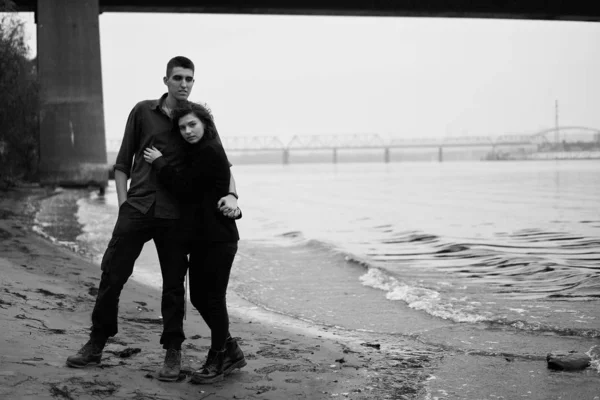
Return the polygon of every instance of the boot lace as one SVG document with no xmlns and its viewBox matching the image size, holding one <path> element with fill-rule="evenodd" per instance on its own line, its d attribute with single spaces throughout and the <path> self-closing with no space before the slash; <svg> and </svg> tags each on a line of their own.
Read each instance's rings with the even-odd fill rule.
<svg viewBox="0 0 600 400">
<path fill-rule="evenodd" d="M 85 356 L 89 355 L 93 355 L 99 353 L 101 349 L 97 345 L 90 341 L 88 341 L 79 351 L 78 353 Z"/>
</svg>

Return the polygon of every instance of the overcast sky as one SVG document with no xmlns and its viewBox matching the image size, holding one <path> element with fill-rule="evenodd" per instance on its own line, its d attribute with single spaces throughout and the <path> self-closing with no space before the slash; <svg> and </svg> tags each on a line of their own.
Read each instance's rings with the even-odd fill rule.
<svg viewBox="0 0 600 400">
<path fill-rule="evenodd" d="M 559 100 L 560 124 L 600 128 L 600 23 L 498 20 L 348 17 L 103 13 L 100 18 L 104 103 L 107 139 L 120 139 L 128 113 L 138 100 L 158 97 L 166 91 L 162 81 L 166 63 L 172 56 L 186 55 L 196 63 L 196 82 L 190 100 L 207 102 L 213 111 L 220 134 L 229 136 L 258 135 L 376 133 L 406 137 L 515 134 L 530 133 L 554 126 L 555 100 Z M 21 14 L 26 18 L 31 46 L 35 49 L 35 30 L 31 14 Z"/>
</svg>

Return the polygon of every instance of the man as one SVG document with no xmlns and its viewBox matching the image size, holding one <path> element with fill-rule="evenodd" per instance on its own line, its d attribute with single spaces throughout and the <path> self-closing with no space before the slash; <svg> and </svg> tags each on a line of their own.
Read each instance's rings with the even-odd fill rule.
<svg viewBox="0 0 600 400">
<path fill-rule="evenodd" d="M 167 87 L 167 93 L 157 100 L 140 101 L 132 110 L 128 118 L 122 143 L 114 166 L 116 187 L 119 206 L 119 215 L 110 241 L 101 263 L 102 274 L 92 318 L 92 326 L 89 341 L 74 355 L 67 358 L 67 366 L 81 368 L 99 364 L 108 338 L 118 334 L 117 318 L 119 297 L 124 285 L 132 273 L 135 262 L 146 242 L 153 239 L 157 249 L 163 281 L 161 308 L 163 320 L 163 331 L 160 341 L 166 351 L 163 367 L 159 373 L 159 380 L 177 381 L 181 367 L 181 345 L 184 340 L 183 323 L 185 299 L 184 280 L 187 269 L 187 258 L 173 238 L 176 222 L 180 215 L 177 202 L 157 180 L 150 164 L 144 161 L 143 152 L 147 147 L 155 146 L 161 149 L 166 160 L 176 166 L 183 165 L 182 153 L 183 139 L 172 129 L 171 112 L 178 104 L 187 100 L 194 85 L 194 63 L 186 57 L 178 56 L 168 62 L 164 83 Z M 230 182 L 230 193 L 216 204 L 224 214 L 229 215 L 237 211 L 237 197 L 233 175 Z M 127 190 L 127 178 L 131 178 L 130 186 Z"/>
</svg>

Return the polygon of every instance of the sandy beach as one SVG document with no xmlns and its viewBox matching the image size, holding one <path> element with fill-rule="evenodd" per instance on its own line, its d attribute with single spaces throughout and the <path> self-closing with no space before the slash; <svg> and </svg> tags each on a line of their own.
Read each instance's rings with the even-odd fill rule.
<svg viewBox="0 0 600 400">
<path fill-rule="evenodd" d="M 360 338 L 344 338 L 342 334 L 281 319 L 276 323 L 239 298 L 231 300 L 231 331 L 239 338 L 248 359 L 248 366 L 231 374 L 225 381 L 212 385 L 193 385 L 188 382 L 190 372 L 202 364 L 209 345 L 209 333 L 199 314 L 194 309 L 188 309 L 185 327 L 188 338 L 184 344 L 183 357 L 184 372 L 177 383 L 161 382 L 155 378 L 165 355 L 158 342 L 161 329 L 159 291 L 132 280 L 127 283 L 120 300 L 120 333 L 106 346 L 101 367 L 86 369 L 72 369 L 65 366 L 65 360 L 86 341 L 100 272 L 98 266 L 69 250 L 53 244 L 31 231 L 29 221 L 35 199 L 48 195 L 42 188 L 25 188 L 3 194 L 0 204 L 0 264 L 2 289 L 0 297 L 0 399 L 253 399 L 322 399 L 335 397 L 358 399 L 388 398 L 409 399 L 421 394 L 420 384 L 427 375 L 423 367 L 430 361 L 427 351 L 392 360 L 381 356 L 377 344 L 360 343 Z M 142 254 L 142 259 L 153 254 Z"/>
<path fill-rule="evenodd" d="M 79 254 L 52 243 L 31 230 L 31 220 L 37 200 L 50 195 L 49 191 L 33 186 L 1 193 L 0 202 L 0 365 L 0 399 L 324 399 L 337 398 L 360 399 L 583 399 L 600 400 L 600 374 L 593 368 L 575 372 L 549 371 L 545 361 L 546 352 L 557 350 L 586 352 L 598 339 L 579 341 L 558 337 L 520 336 L 504 331 L 494 332 L 494 340 L 512 344 L 513 352 L 462 352 L 460 344 L 481 334 L 492 334 L 452 323 L 444 324 L 428 336 L 439 338 L 436 343 L 425 342 L 417 337 L 397 337 L 387 342 L 372 342 L 368 332 L 355 332 L 307 323 L 271 313 L 245 301 L 230 290 L 228 296 L 231 315 L 231 333 L 240 340 L 249 364 L 215 385 L 192 385 L 188 375 L 202 364 L 209 345 L 209 332 L 198 313 L 189 306 L 185 323 L 187 339 L 183 348 L 183 372 L 178 382 L 168 383 L 155 379 L 165 354 L 158 343 L 161 330 L 159 291 L 132 278 L 127 284 L 120 300 L 120 333 L 106 346 L 101 366 L 88 369 L 67 368 L 64 361 L 87 340 L 90 318 L 100 274 L 99 266 Z M 154 253 L 145 249 L 138 262 L 156 262 Z"/>
</svg>

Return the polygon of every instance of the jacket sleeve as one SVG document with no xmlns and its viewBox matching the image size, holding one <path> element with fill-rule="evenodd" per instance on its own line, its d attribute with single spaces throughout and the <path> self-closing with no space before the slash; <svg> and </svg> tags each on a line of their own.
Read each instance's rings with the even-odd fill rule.
<svg viewBox="0 0 600 400">
<path fill-rule="evenodd" d="M 216 123 L 215 125 L 215 131 L 216 137 L 215 135 L 215 140 L 218 144 L 218 145 L 222 147 L 222 142 L 220 136 L 218 132 L 218 129 L 216 129 Z M 227 159 L 227 163 L 230 168 L 232 165 L 230 161 L 228 160 Z M 214 122 L 214 116 L 213 118 L 213 124 Z M 211 111 L 211 115 L 212 117 L 212 113 Z M 206 104 L 205 106 L 207 106 Z"/>
<path fill-rule="evenodd" d="M 210 180 L 214 183 L 217 195 L 221 197 L 226 196 L 229 192 L 231 174 L 230 167 L 231 165 L 227 157 L 223 147 L 219 141 L 211 147 L 211 165 L 209 168 Z"/>
<path fill-rule="evenodd" d="M 195 158 L 191 164 L 180 171 L 177 171 L 163 159 L 165 157 L 160 157 L 153 162 L 153 168 L 156 170 L 158 179 L 176 198 L 185 203 L 196 202 L 197 198 L 214 185 L 219 193 L 222 191 L 221 187 L 226 178 L 226 186 L 228 189 L 230 176 L 229 167 L 227 159 L 222 151 L 223 158 L 219 153 L 218 148 L 223 146 L 210 146 L 206 148 Z"/>
</svg>

